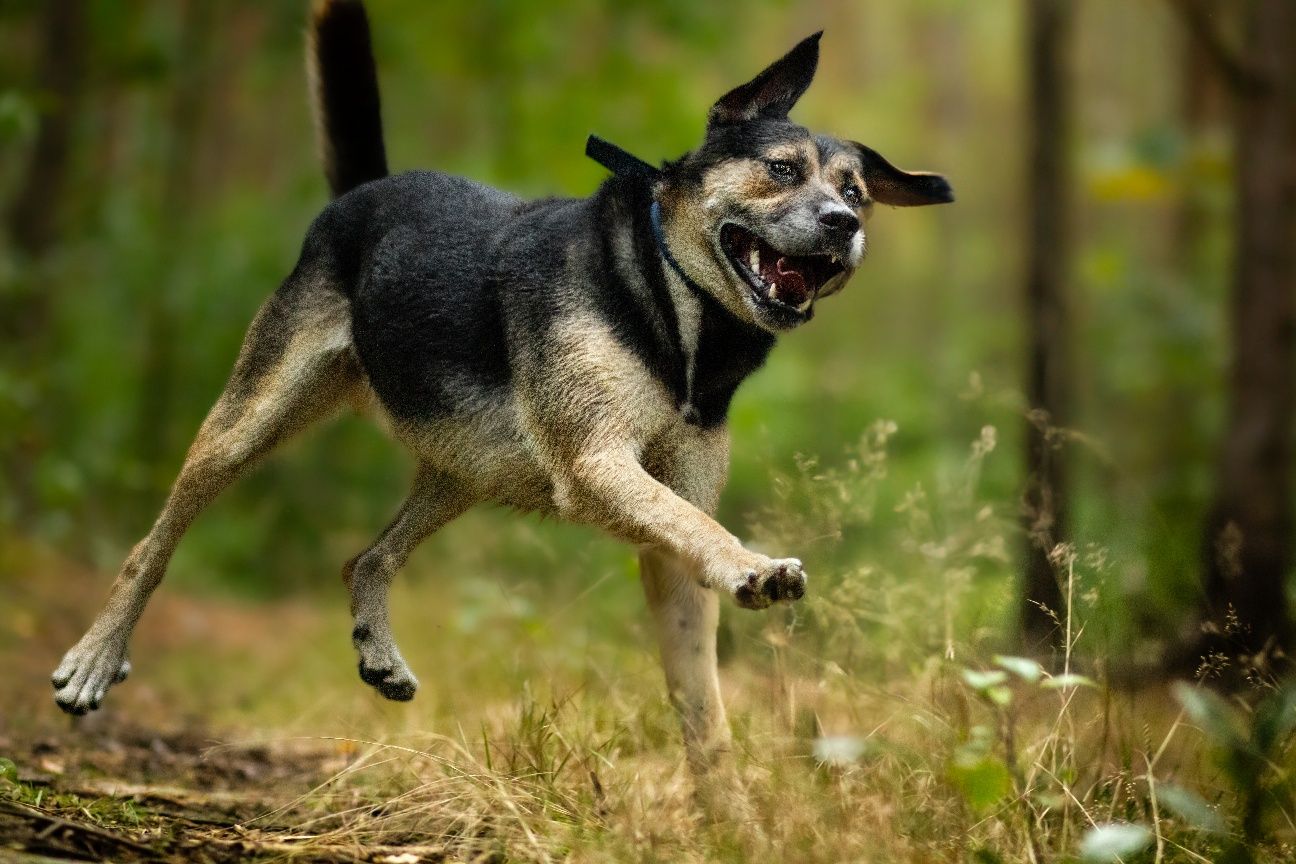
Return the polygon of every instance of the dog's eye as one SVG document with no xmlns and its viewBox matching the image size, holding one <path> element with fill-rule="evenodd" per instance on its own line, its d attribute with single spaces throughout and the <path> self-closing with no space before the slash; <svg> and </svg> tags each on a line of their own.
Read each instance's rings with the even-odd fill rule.
<svg viewBox="0 0 1296 864">
<path fill-rule="evenodd" d="M 771 160 L 767 162 L 767 168 L 772 177 L 782 182 L 795 182 L 799 177 L 799 170 L 796 164 L 792 162 L 784 160 Z"/>
<path fill-rule="evenodd" d="M 861 191 L 857 186 L 850 184 L 845 187 L 842 191 L 843 198 L 849 204 L 854 207 L 859 207 L 863 201 L 863 195 Z"/>
</svg>

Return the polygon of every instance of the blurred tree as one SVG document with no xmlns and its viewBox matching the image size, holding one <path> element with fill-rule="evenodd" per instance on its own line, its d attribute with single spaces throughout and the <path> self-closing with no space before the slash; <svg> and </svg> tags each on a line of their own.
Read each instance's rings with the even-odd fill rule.
<svg viewBox="0 0 1296 864">
<path fill-rule="evenodd" d="M 1222 88 L 1211 70 L 1211 61 L 1200 40 L 1190 39 L 1185 42 L 1180 57 L 1181 79 L 1181 120 L 1186 139 L 1189 170 L 1193 171 L 1205 141 L 1223 119 L 1224 109 Z M 1211 207 L 1201 183 L 1186 182 L 1179 189 L 1180 198 L 1175 219 L 1175 258 L 1184 279 L 1190 279 L 1204 268 L 1202 258 L 1207 247 Z M 1202 0 L 1203 6 L 1212 10 L 1218 8 L 1218 0 Z"/>
<path fill-rule="evenodd" d="M 1288 0 L 1260 0 L 1230 5 L 1216 16 L 1203 0 L 1176 0 L 1176 7 L 1230 97 L 1234 145 L 1235 207 L 1233 280 L 1229 313 L 1232 348 L 1227 421 L 1220 449 L 1214 500 L 1205 525 L 1203 566 L 1205 598 L 1203 639 L 1182 657 L 1192 663 L 1204 653 L 1221 651 L 1259 663 L 1278 657 L 1292 636 L 1284 583 L 1291 564 L 1291 489 L 1296 308 L 1296 59 L 1296 5 Z M 1228 44 L 1225 27 L 1237 26 L 1247 47 L 1244 53 Z"/>
<path fill-rule="evenodd" d="M 1173 113 L 1165 127 L 1166 161 L 1161 163 L 1171 195 L 1167 240 L 1167 277 L 1157 301 L 1153 329 L 1143 325 L 1148 353 L 1134 361 L 1148 372 L 1137 401 L 1145 438 L 1126 436 L 1128 443 L 1143 447 L 1150 472 L 1151 507 L 1144 521 L 1150 595 L 1159 599 L 1135 610 L 1139 632 L 1173 638 L 1188 612 L 1193 612 L 1200 557 L 1201 522 L 1208 503 L 1220 411 L 1214 394 L 1222 392 L 1222 328 L 1214 326 L 1227 286 L 1227 241 L 1231 221 L 1227 99 L 1199 42 L 1188 38 L 1175 41 L 1174 70 L 1177 90 Z M 1145 284 L 1157 276 L 1151 269 L 1137 278 Z M 1128 314 L 1128 306 L 1113 306 L 1112 315 Z"/>
<path fill-rule="evenodd" d="M 75 0 L 50 0 L 42 15 L 42 43 L 37 84 L 38 97 L 43 104 L 37 134 L 22 185 L 8 213 L 8 226 L 15 245 L 29 256 L 37 256 L 57 240 L 62 199 L 69 171 L 74 120 L 85 89 L 85 63 L 87 40 L 84 4 Z"/>
<path fill-rule="evenodd" d="M 13 247 L 30 263 L 40 258 L 58 240 L 67 194 L 75 123 L 85 89 L 87 41 L 86 10 L 82 0 L 50 0 L 41 11 L 41 39 L 35 88 L 41 109 L 35 139 L 21 183 L 5 218 Z M 0 351 L 14 378 L 34 392 L 39 392 L 50 329 L 54 287 L 33 268 L 27 267 L 26 278 L 14 279 L 0 298 Z M 40 418 L 29 418 L 5 449 L 4 470 L 12 485 L 14 516 L 22 525 L 31 521 L 35 505 L 34 464 L 47 436 Z"/>
<path fill-rule="evenodd" d="M 1072 10 L 1069 0 L 1030 0 L 1027 13 L 1028 149 L 1026 260 L 1027 395 L 1026 466 L 1023 517 L 1027 540 L 1020 617 L 1024 646 L 1035 652 L 1058 646 L 1061 631 L 1057 623 L 1065 605 L 1051 552 L 1066 535 L 1066 489 L 1061 447 L 1068 397 L 1068 348 L 1066 286 L 1070 261 L 1068 219 L 1070 196 L 1067 157 L 1071 91 L 1068 64 Z"/>
<path fill-rule="evenodd" d="M 193 205 L 191 199 L 199 177 L 201 140 L 205 114 L 212 102 L 214 44 L 222 35 L 216 26 L 216 0 L 189 0 L 181 5 L 177 51 L 176 76 L 169 112 L 166 159 L 163 166 L 160 208 L 162 223 L 171 240 L 161 250 L 164 257 L 159 270 L 163 279 L 174 275 L 176 257 L 184 245 Z M 141 386 L 136 425 L 136 452 L 141 464 L 152 465 L 158 463 L 157 454 L 165 452 L 167 426 L 173 393 L 178 334 L 175 292 L 166 285 L 154 285 L 139 299 L 145 324 Z M 154 490 L 152 483 L 145 488 L 151 503 Z"/>
</svg>

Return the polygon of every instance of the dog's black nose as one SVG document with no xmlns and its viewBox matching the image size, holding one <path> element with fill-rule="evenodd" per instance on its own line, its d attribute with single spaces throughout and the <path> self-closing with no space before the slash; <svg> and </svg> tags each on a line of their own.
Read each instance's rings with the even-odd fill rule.
<svg viewBox="0 0 1296 864">
<path fill-rule="evenodd" d="M 826 230 L 835 235 L 844 237 L 854 234 L 859 228 L 859 219 L 854 213 L 847 209 L 840 207 L 828 207 L 821 210 L 818 217 L 820 223 Z"/>
</svg>

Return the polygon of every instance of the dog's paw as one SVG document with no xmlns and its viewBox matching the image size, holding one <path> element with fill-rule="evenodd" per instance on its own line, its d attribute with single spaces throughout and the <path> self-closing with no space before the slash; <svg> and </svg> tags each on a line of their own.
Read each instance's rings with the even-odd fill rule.
<svg viewBox="0 0 1296 864">
<path fill-rule="evenodd" d="M 736 583 L 731 592 L 738 605 L 744 608 L 757 610 L 766 608 L 775 602 L 799 600 L 805 593 L 806 577 L 802 563 L 794 558 L 767 560 L 762 566 L 751 568 L 744 572 L 742 580 Z"/>
<path fill-rule="evenodd" d="M 126 679 L 132 666 L 125 656 L 125 645 L 114 639 L 93 639 L 87 636 L 69 650 L 51 677 L 56 703 L 63 711 L 75 715 L 82 715 L 99 708 L 109 687 Z"/>
<path fill-rule="evenodd" d="M 389 634 L 374 632 L 369 626 L 361 624 L 355 627 L 352 634 L 352 641 L 359 655 L 359 675 L 363 681 L 376 689 L 385 698 L 395 701 L 411 701 L 418 687 L 418 681 L 401 656 L 394 641 Z"/>
</svg>

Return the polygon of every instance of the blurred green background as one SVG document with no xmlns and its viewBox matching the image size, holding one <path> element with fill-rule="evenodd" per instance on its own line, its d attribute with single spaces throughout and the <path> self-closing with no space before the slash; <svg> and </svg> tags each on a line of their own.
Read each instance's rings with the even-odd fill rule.
<svg viewBox="0 0 1296 864">
<path fill-rule="evenodd" d="M 865 141 L 902 167 L 946 173 L 959 196 L 953 207 L 878 211 L 871 224 L 870 259 L 843 295 L 824 304 L 812 325 L 785 337 L 765 368 L 740 390 L 732 412 L 733 465 L 721 519 L 741 536 L 805 558 L 822 591 L 846 568 L 875 574 L 864 584 L 923 592 L 932 605 L 957 582 L 979 600 L 961 612 L 990 634 L 1012 627 L 1023 431 L 1024 89 L 1023 4 L 1011 2 L 626 2 L 486 0 L 468 5 L 389 0 L 370 4 L 391 168 L 438 167 L 530 195 L 588 195 L 605 172 L 581 155 L 586 134 L 596 132 L 655 162 L 699 144 L 709 104 L 814 30 L 826 29 L 818 78 L 792 117 L 813 129 Z M 221 389 L 253 312 L 291 268 L 306 226 L 328 199 L 312 135 L 303 60 L 304 3 L 87 2 L 86 80 L 73 111 L 68 182 L 48 203 L 58 214 L 56 238 L 34 256 L 0 240 L 0 284 L 8 301 L 39 308 L 38 327 L 12 321 L 0 368 L 1 541 L 23 537 L 111 572 L 149 525 L 202 417 Z M 1070 282 L 1075 380 L 1072 420 L 1073 537 L 1090 558 L 1082 578 L 1107 585 L 1104 619 L 1112 635 L 1173 629 L 1197 596 L 1200 526 L 1223 416 L 1224 322 L 1230 188 L 1227 146 L 1216 123 L 1184 120 L 1182 28 L 1165 4 L 1089 0 L 1076 8 L 1073 140 L 1065 142 L 1075 167 L 1074 258 Z M 340 604 L 339 566 L 368 543 L 400 505 L 410 462 L 372 423 L 348 416 L 286 447 L 210 509 L 187 537 L 172 567 L 171 588 L 259 597 L 325 590 Z M 587 531 L 482 508 L 429 540 L 408 568 L 415 580 L 489 574 L 519 596 L 573 602 L 592 586 L 609 611 L 638 607 L 631 552 Z M 0 202 L 20 187 L 46 95 L 37 84 L 41 2 L 13 0 L 0 7 Z M 931 642 L 942 641 L 941 616 L 919 605 Z"/>
</svg>

